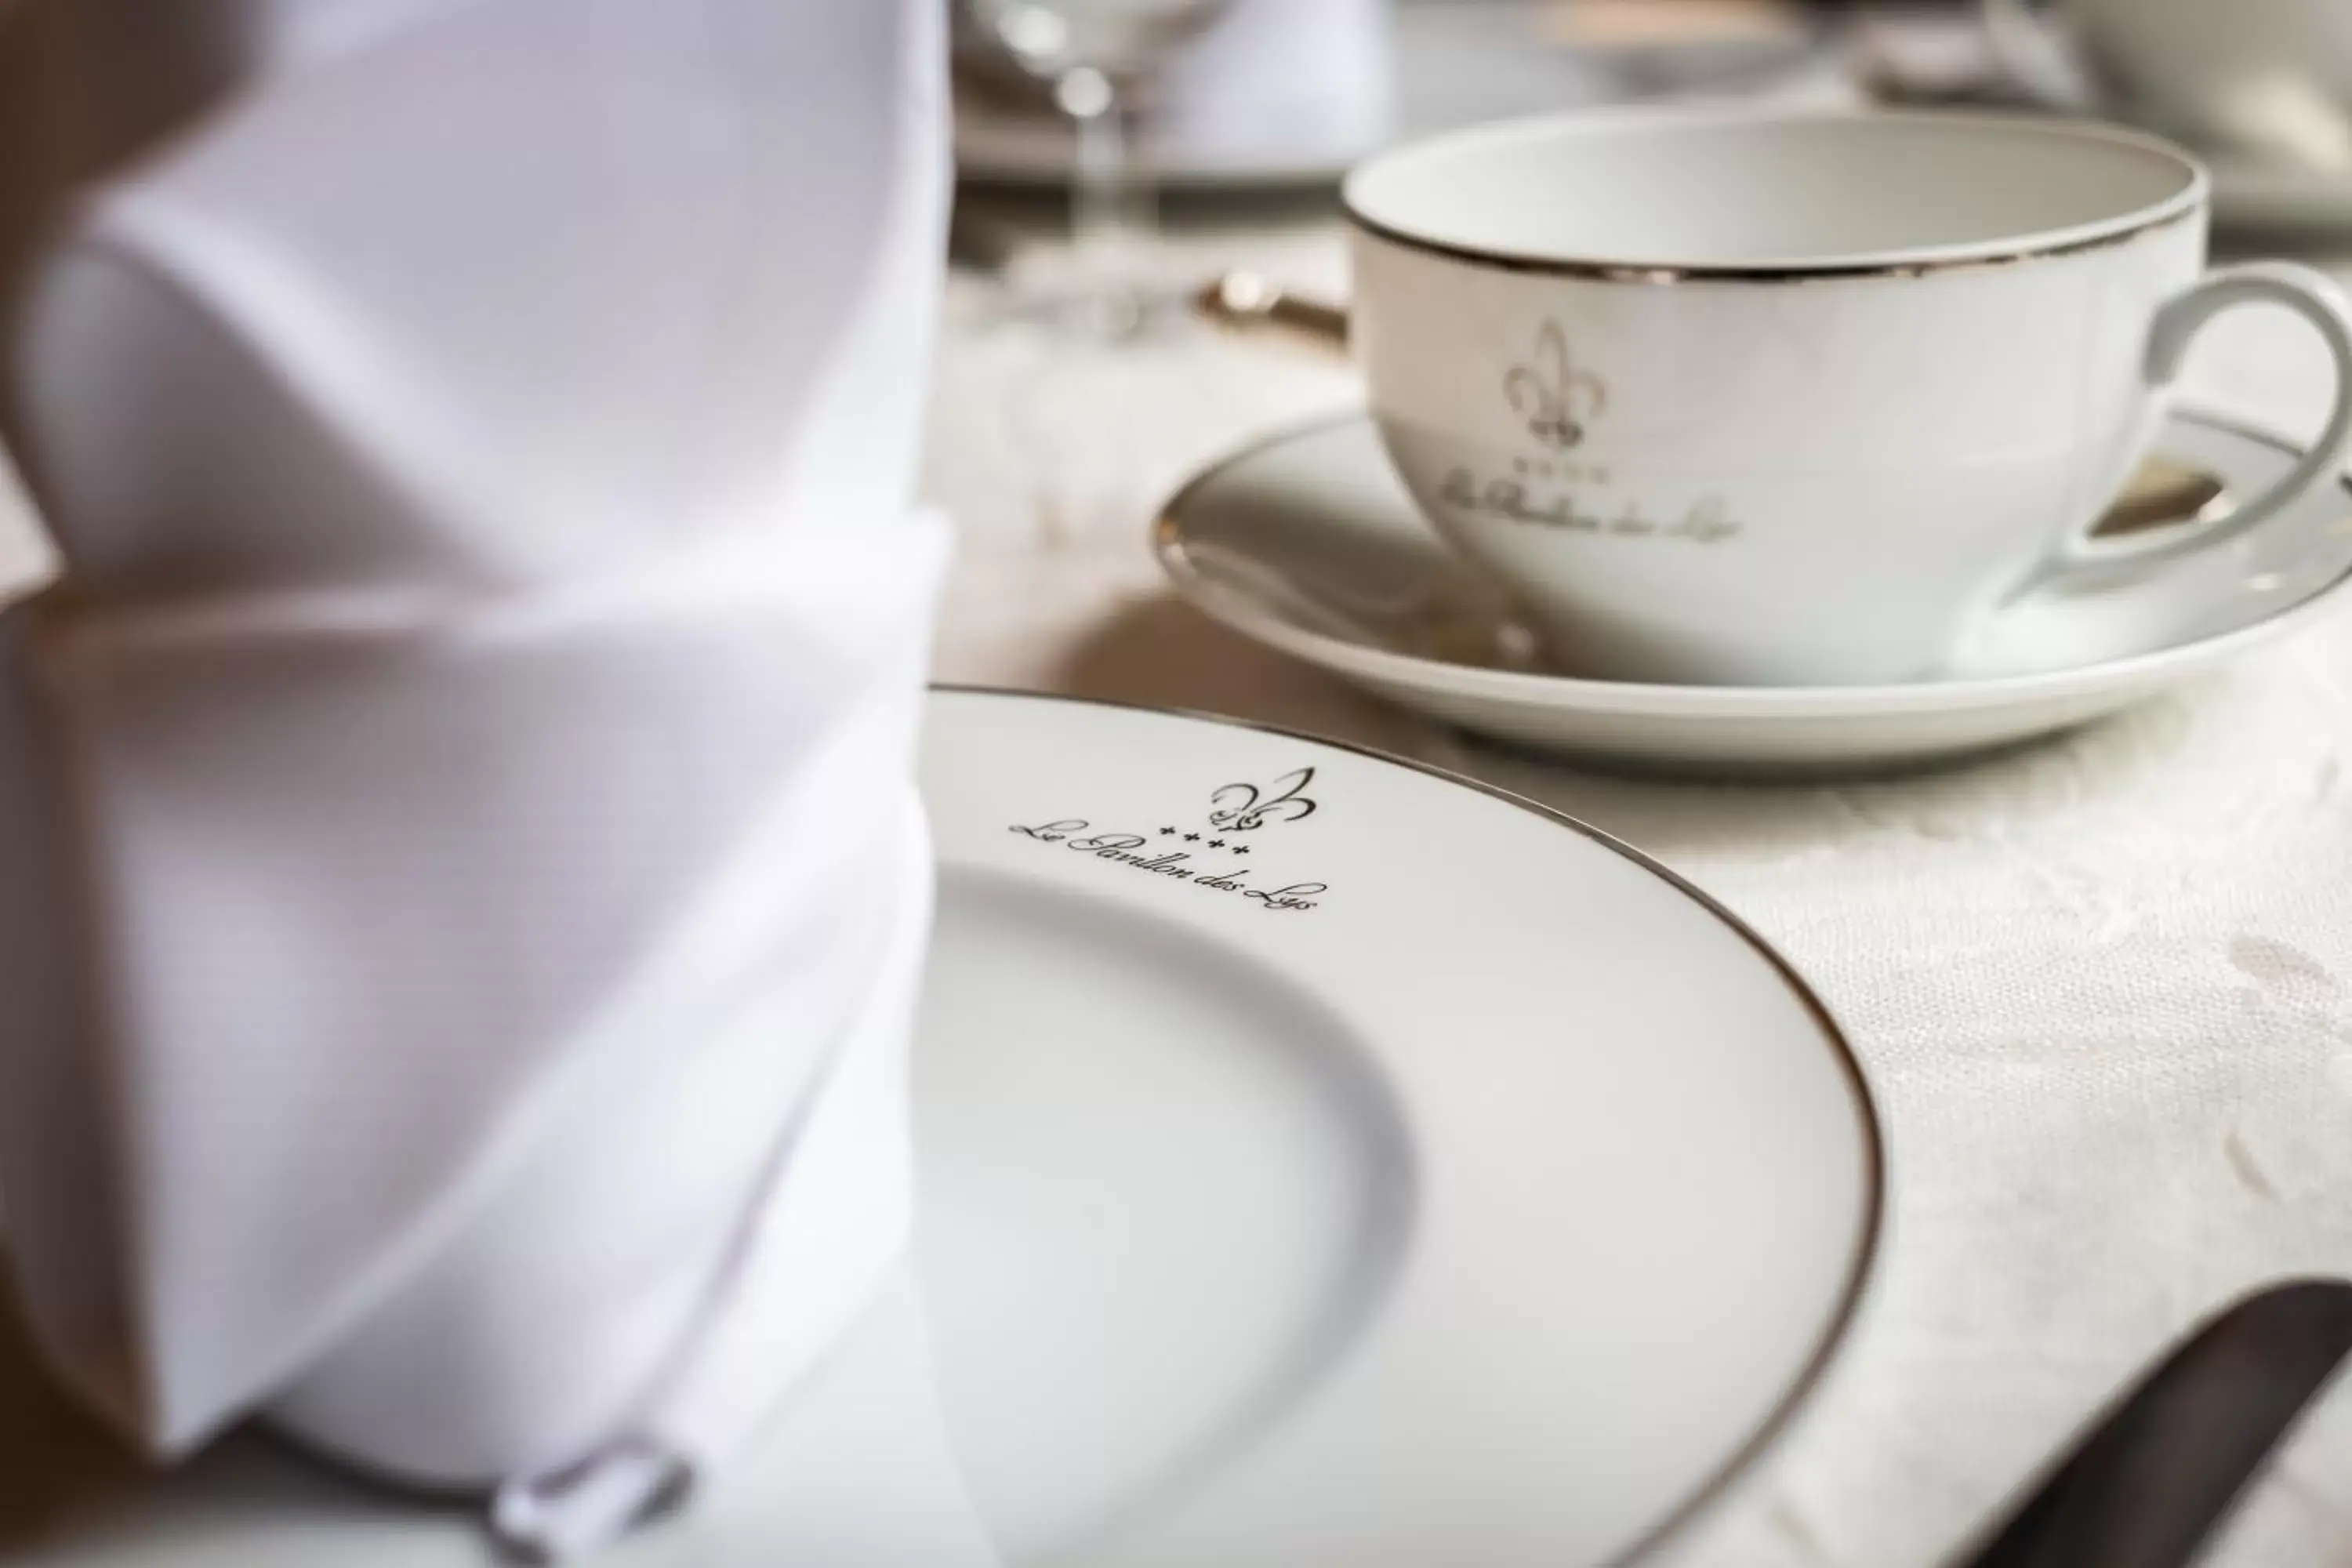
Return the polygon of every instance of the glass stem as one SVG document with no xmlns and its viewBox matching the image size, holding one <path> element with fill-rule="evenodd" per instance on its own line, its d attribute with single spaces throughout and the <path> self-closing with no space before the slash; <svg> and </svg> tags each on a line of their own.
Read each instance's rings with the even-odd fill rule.
<svg viewBox="0 0 2352 1568">
<path fill-rule="evenodd" d="M 1131 269 L 1134 256 L 1157 228 L 1156 193 L 1136 153 L 1138 122 L 1130 95 L 1119 90 L 1105 72 L 1081 67 L 1064 76 L 1055 95 L 1072 121 L 1076 137 L 1071 216 L 1074 246 L 1093 266 L 1121 271 Z"/>
</svg>

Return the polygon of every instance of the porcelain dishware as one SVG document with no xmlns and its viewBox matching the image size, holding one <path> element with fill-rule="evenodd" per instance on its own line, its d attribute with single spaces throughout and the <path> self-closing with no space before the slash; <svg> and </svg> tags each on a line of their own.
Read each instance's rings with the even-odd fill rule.
<svg viewBox="0 0 2352 1568">
<path fill-rule="evenodd" d="M 2344 177 L 2352 174 L 2352 9 L 2331 0 L 1984 0 L 1984 21 L 2000 64 L 2018 87 L 2058 105 L 2102 108 L 2201 142 L 2263 154 L 2275 162 Z"/>
<path fill-rule="evenodd" d="M 2058 590 L 2026 595 L 1985 624 L 1968 656 L 1934 680 L 1876 686 L 1777 687 L 1621 682 L 1581 678 L 1549 665 L 1515 605 L 1435 534 L 1385 459 L 1372 422 L 1359 413 L 1261 439 L 1210 465 L 1161 510 L 1155 547 L 1173 586 L 1192 604 L 1239 634 L 1311 663 L 1405 709 L 1514 743 L 1651 770 L 1753 774 L 1853 773 L 1916 765 L 2066 730 L 2146 700 L 2341 608 L 2352 588 L 2352 490 L 2340 484 L 2309 495 L 2245 550 L 2200 552 L 2124 587 L 2084 595 Z M 2156 438 L 2157 521 L 2275 485 L 2305 455 L 2298 444 L 2203 410 L 2178 409 Z M 2151 521 L 2117 512 L 2103 531 Z"/>
<path fill-rule="evenodd" d="M 1437 137 L 1372 158 L 1344 186 L 1355 258 L 1354 336 L 1383 444 L 1415 500 L 1444 536 L 1518 600 L 1564 668 L 1590 677 L 1658 683 L 1872 686 L 1932 677 L 1998 608 L 2029 590 L 2126 584 L 2168 563 L 2248 537 L 2333 476 L 2352 429 L 2352 316 L 2323 275 L 2288 263 L 2257 263 L 2203 275 L 2208 184 L 2197 163 L 2161 140 L 2101 126 L 1913 112 L 1853 118 L 1676 110 L 1538 120 Z M 2187 346 L 2214 313 L 2256 300 L 2287 307 L 2314 326 L 2336 364 L 2339 392 L 2324 436 L 2271 486 L 2222 516 L 2124 541 L 2093 541 L 2087 531 L 2143 458 Z"/>
<path fill-rule="evenodd" d="M 2214 219 L 2218 229 L 2272 235 L 2291 233 L 2305 241 L 2352 233 L 2352 172 L 2339 172 L 2248 155 L 2216 151 L 2207 158 L 2214 181 Z"/>
<path fill-rule="evenodd" d="M 1668 871 L 1569 819 L 1456 779 L 1291 733 L 1033 696 L 947 690 L 929 699 L 921 775 L 941 864 L 941 910 L 915 1057 L 916 1137 L 926 1205 L 906 1287 L 814 1380 L 739 1477 L 713 1486 L 693 1516 L 629 1543 L 614 1562 L 641 1568 L 805 1561 L 836 1568 L 1358 1568 L 1369 1563 L 1477 1563 L 1484 1568 L 1594 1568 L 1633 1562 L 1749 1475 L 1795 1419 L 1854 1320 L 1878 1243 L 1885 1166 L 1867 1087 L 1834 1021 L 1769 946 Z M 0 1313 L 0 1560 L 20 1568 L 493 1568 L 461 1513 L 352 1489 L 275 1447 L 239 1438 L 173 1476 L 143 1475 L 26 1387 L 22 1342 Z"/>
<path fill-rule="evenodd" d="M 962 0 L 976 26 L 1010 60 L 1037 81 L 1073 129 L 1076 145 L 1070 189 L 1074 274 L 1055 281 L 1029 283 L 1015 315 L 1041 317 L 1090 339 L 1122 339 L 1149 327 L 1166 300 L 1144 255 L 1158 234 L 1158 200 L 1146 164 L 1137 157 L 1132 131 L 1142 122 L 1150 80 L 1227 11 L 1231 0 Z"/>
<path fill-rule="evenodd" d="M 1582 8 L 1532 5 L 1522 0 L 1236 0 L 1231 15 L 1154 79 L 1151 109 L 1132 153 L 1158 185 L 1201 194 L 1277 194 L 1336 187 L 1357 161 L 1389 142 L 1507 117 L 1620 103 L 1668 92 L 1678 98 L 1755 99 L 1820 105 L 1857 101 L 1830 31 L 1793 8 L 1755 8 L 1764 26 L 1723 29 L 1717 7 L 1662 8 L 1713 12 L 1717 24 L 1697 23 L 1699 37 L 1604 46 L 1560 26 L 1561 18 Z M 960 92 L 954 108 L 957 163 L 966 184 L 997 187 L 1059 186 L 1074 175 L 1077 147 L 1066 119 L 1010 98 L 984 78 L 980 90 Z"/>
</svg>

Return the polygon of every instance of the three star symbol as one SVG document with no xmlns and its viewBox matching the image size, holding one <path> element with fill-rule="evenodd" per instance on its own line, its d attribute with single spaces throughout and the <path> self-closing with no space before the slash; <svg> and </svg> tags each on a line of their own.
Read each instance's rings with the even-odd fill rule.
<svg viewBox="0 0 2352 1568">
<path fill-rule="evenodd" d="M 1229 849 L 1236 856 L 1251 854 L 1251 847 L 1245 845 L 1233 844 L 1223 838 L 1206 839 L 1205 847 L 1212 849 Z M 1198 833 L 1183 832 L 1174 826 L 1163 826 L 1156 831 L 1161 837 L 1181 837 L 1184 843 L 1203 843 L 1203 836 Z"/>
</svg>

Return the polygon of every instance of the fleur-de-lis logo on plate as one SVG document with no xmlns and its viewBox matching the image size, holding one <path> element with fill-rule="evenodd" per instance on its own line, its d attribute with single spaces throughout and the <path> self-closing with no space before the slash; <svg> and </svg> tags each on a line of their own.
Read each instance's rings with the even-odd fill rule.
<svg viewBox="0 0 2352 1568">
<path fill-rule="evenodd" d="M 1225 785 L 1213 793 L 1210 823 L 1217 830 L 1234 833 L 1253 832 L 1271 823 L 1300 821 L 1318 811 L 1318 803 L 1303 794 L 1316 775 L 1311 766 L 1281 776 L 1263 789 L 1243 782 Z"/>
<path fill-rule="evenodd" d="M 1606 410 L 1607 388 L 1598 376 L 1574 364 L 1564 330 L 1554 321 L 1547 321 L 1538 333 L 1530 363 L 1513 366 L 1506 378 L 1506 392 L 1514 409 L 1522 416 L 1531 436 L 1552 451 L 1571 450 L 1584 440 L 1587 424 Z"/>
</svg>

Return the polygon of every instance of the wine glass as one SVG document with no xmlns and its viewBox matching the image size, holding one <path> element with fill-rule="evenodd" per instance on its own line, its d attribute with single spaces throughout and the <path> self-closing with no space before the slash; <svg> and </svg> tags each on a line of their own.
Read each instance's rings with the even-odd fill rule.
<svg viewBox="0 0 2352 1568">
<path fill-rule="evenodd" d="M 1056 109 L 1071 121 L 1075 138 L 1071 218 L 1077 272 L 1059 289 L 1043 291 L 1029 302 L 1031 309 L 1105 338 L 1130 337 L 1181 303 L 1181 293 L 1150 279 L 1144 253 L 1158 226 L 1157 191 L 1136 145 L 1150 81 L 1171 56 L 1217 18 L 1230 0 L 970 0 L 973 16 L 1017 66 L 1047 87 Z"/>
</svg>

